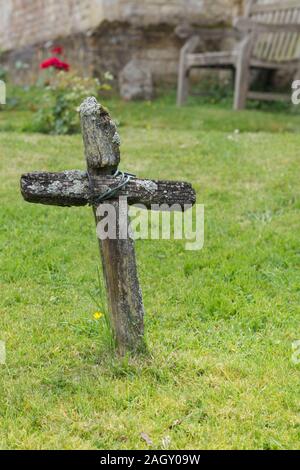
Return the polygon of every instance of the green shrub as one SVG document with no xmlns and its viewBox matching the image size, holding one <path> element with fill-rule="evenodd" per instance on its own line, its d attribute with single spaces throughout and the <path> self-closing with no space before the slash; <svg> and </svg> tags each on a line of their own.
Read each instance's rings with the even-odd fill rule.
<svg viewBox="0 0 300 470">
<path fill-rule="evenodd" d="M 32 127 L 34 131 L 52 134 L 71 134 L 79 131 L 78 107 L 85 98 L 89 96 L 98 96 L 101 91 L 109 90 L 111 86 L 107 83 L 101 84 L 97 78 L 83 78 L 70 73 L 60 72 L 53 77 L 45 88 L 41 98 L 41 104 L 34 116 Z M 107 80 L 110 78 L 107 74 L 106 76 Z"/>
</svg>

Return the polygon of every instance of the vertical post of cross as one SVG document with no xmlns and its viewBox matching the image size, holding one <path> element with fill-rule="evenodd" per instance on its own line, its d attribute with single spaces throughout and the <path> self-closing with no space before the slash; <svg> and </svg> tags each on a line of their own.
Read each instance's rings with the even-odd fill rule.
<svg viewBox="0 0 300 470">
<path fill-rule="evenodd" d="M 105 202 L 112 205 L 116 211 L 117 227 L 117 239 L 107 238 L 99 241 L 103 269 L 107 292 L 111 323 L 114 333 L 118 352 L 123 355 L 127 352 L 137 352 L 143 349 L 144 342 L 143 338 L 144 330 L 143 320 L 144 312 L 141 290 L 139 285 L 136 262 L 134 242 L 133 238 L 120 239 L 118 235 L 119 223 L 119 214 L 120 206 L 117 197 Z M 87 166 L 90 178 L 111 175 L 118 167 L 120 160 L 120 141 L 115 124 L 111 119 L 107 111 L 99 104 L 95 98 L 88 98 L 82 104 L 80 108 L 81 123 Z M 94 211 L 97 224 L 100 220 L 94 205 Z"/>
</svg>

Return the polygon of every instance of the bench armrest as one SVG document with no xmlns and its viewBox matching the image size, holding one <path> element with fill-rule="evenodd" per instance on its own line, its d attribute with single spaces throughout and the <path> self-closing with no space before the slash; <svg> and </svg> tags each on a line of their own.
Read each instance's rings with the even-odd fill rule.
<svg viewBox="0 0 300 470">
<path fill-rule="evenodd" d="M 181 52 L 185 54 L 194 52 L 199 45 L 203 42 L 199 36 L 195 35 L 194 35 L 185 43 L 181 51 Z"/>
<path fill-rule="evenodd" d="M 175 28 L 174 32 L 176 36 L 180 39 L 187 39 L 193 36 L 197 36 L 197 35 L 205 40 L 221 40 L 227 38 L 239 39 L 240 35 L 237 31 L 231 27 L 225 27 L 219 28 L 200 26 L 196 27 L 191 25 L 187 23 L 181 23 Z"/>
</svg>

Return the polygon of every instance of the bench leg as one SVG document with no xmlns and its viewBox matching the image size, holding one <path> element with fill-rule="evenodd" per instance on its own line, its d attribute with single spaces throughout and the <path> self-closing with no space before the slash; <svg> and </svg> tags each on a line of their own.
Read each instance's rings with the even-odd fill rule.
<svg viewBox="0 0 300 470">
<path fill-rule="evenodd" d="M 241 60 L 237 65 L 235 77 L 235 82 L 234 105 L 234 110 L 241 110 L 245 109 L 246 105 L 246 101 L 249 88 L 250 76 L 250 70 L 248 64 Z"/>
<path fill-rule="evenodd" d="M 234 110 L 241 110 L 245 109 L 247 96 L 249 90 L 250 82 L 250 58 L 253 45 L 254 38 L 254 34 L 249 34 L 251 35 L 245 37 L 241 43 L 239 49 L 239 54 L 236 63 L 235 89 L 234 106 Z"/>
<path fill-rule="evenodd" d="M 178 78 L 177 103 L 178 106 L 182 106 L 186 102 L 188 95 L 189 81 L 189 77 L 190 67 L 187 66 L 187 54 L 195 51 L 199 44 L 200 40 L 199 36 L 193 35 L 181 50 L 180 55 Z"/>
<path fill-rule="evenodd" d="M 186 67 L 184 61 L 180 61 L 179 70 L 178 80 L 177 101 L 177 106 L 181 106 L 186 103 L 188 95 L 189 83 L 189 71 Z"/>
</svg>

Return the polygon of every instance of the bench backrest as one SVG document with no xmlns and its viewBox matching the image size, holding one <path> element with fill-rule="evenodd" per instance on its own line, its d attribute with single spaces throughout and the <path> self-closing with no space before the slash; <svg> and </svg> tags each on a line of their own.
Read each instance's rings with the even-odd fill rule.
<svg viewBox="0 0 300 470">
<path fill-rule="evenodd" d="M 253 57 L 269 62 L 283 62 L 300 59 L 300 34 L 296 32 L 290 32 L 287 25 L 287 32 L 282 32 L 262 33 L 258 34 L 253 51 Z M 246 16 L 253 21 L 268 24 L 300 24 L 300 0 L 283 0 L 274 2 L 259 0 L 248 0 L 246 8 Z"/>
</svg>

